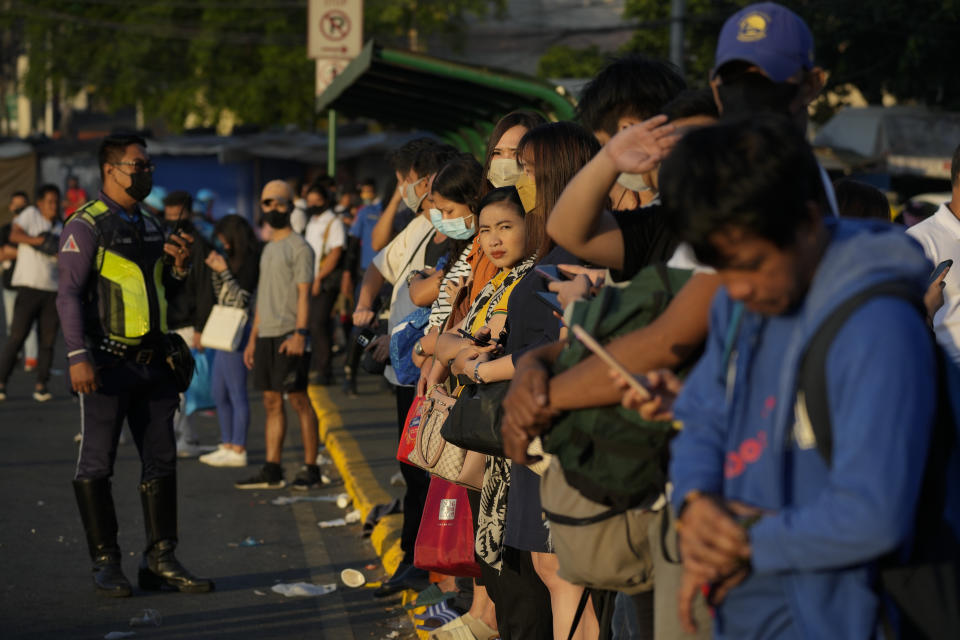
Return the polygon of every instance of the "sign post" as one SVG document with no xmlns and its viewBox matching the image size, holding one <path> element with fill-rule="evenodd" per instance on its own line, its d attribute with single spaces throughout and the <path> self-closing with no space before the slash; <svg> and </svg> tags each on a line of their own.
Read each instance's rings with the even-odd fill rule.
<svg viewBox="0 0 960 640">
<path fill-rule="evenodd" d="M 315 93 L 318 97 L 360 52 L 362 50 L 363 4 L 362 0 L 310 0 L 308 8 L 308 57 L 316 60 L 316 88 Z M 335 176 L 336 147 L 336 112 L 331 108 L 328 112 L 328 175 Z"/>
</svg>

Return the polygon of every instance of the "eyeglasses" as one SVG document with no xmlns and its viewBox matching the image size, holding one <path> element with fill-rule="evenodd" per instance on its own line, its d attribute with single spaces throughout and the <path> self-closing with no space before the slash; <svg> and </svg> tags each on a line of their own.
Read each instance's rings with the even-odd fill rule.
<svg viewBox="0 0 960 640">
<path fill-rule="evenodd" d="M 265 207 L 270 207 L 275 204 L 279 206 L 286 206 L 289 202 L 286 198 L 279 198 L 275 199 L 271 198 L 266 198 L 261 201 L 261 204 Z"/>
<path fill-rule="evenodd" d="M 115 166 L 133 166 L 136 173 L 153 173 L 156 167 L 153 163 L 138 161 L 122 161 L 111 163 Z"/>
</svg>

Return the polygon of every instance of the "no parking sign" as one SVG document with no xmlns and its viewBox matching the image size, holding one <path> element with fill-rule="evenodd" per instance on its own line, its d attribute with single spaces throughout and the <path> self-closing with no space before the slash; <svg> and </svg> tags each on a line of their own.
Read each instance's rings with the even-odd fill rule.
<svg viewBox="0 0 960 640">
<path fill-rule="evenodd" d="M 357 56 L 362 48 L 363 6 L 362 0 L 310 0 L 308 15 L 308 57 L 315 59 L 351 59 Z"/>
</svg>

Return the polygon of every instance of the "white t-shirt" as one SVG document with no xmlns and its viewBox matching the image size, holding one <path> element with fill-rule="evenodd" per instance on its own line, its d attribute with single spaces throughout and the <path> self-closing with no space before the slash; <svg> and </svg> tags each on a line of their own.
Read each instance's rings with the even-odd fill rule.
<svg viewBox="0 0 960 640">
<path fill-rule="evenodd" d="M 715 269 L 702 264 L 697 261 L 691 246 L 686 243 L 680 243 L 667 263 L 667 267 L 678 269 L 687 269 L 691 270 L 695 273 L 716 273 Z"/>
<path fill-rule="evenodd" d="M 337 248 L 344 247 L 346 243 L 346 234 L 343 224 L 333 212 L 329 209 L 318 216 L 312 216 L 305 226 L 304 237 L 313 250 L 315 259 L 313 273 L 316 274 L 324 257 Z M 329 233 L 326 232 L 329 226 Z M 323 239 L 326 234 L 326 240 Z"/>
<path fill-rule="evenodd" d="M 42 253 L 30 245 L 21 243 L 18 247 L 18 256 L 11 283 L 16 287 L 26 287 L 46 291 L 57 291 L 58 272 L 57 263 L 57 256 Z M 44 217 L 36 207 L 31 205 L 27 207 L 17 216 L 13 219 L 13 223 L 22 229 L 28 236 L 35 237 L 47 232 L 58 234 L 62 231 L 62 223 L 58 220 L 52 222 Z"/>
<path fill-rule="evenodd" d="M 954 260 L 954 265 L 944 280 L 944 304 L 936 313 L 933 319 L 933 324 L 937 340 L 954 362 L 960 364 L 960 222 L 944 202 L 932 216 L 908 229 L 907 233 L 921 244 L 926 256 L 936 265 L 945 260 L 950 259 Z"/>
<path fill-rule="evenodd" d="M 295 233 L 303 235 L 307 224 L 307 215 L 304 209 L 296 205 L 291 214 L 290 225 Z"/>
<path fill-rule="evenodd" d="M 388 323 L 388 335 L 399 322 L 417 308 L 410 299 L 407 276 L 411 271 L 423 269 L 427 244 L 435 231 L 432 223 L 419 214 L 383 249 L 373 259 L 372 264 L 378 269 L 385 279 L 393 285 L 391 300 L 390 317 Z M 389 362 L 383 374 L 391 384 L 397 385 L 398 381 Z"/>
</svg>

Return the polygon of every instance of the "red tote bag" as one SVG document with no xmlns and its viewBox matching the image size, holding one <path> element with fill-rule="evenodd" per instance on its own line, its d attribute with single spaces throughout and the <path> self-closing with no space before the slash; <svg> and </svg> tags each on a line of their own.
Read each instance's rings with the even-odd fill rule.
<svg viewBox="0 0 960 640">
<path fill-rule="evenodd" d="M 466 489 L 435 476 L 431 481 L 415 545 L 414 564 L 417 568 L 460 577 L 480 577 L 480 568 L 474 558 L 475 537 L 472 513 Z"/>
<path fill-rule="evenodd" d="M 401 462 L 412 465 L 409 459 L 409 455 L 413 450 L 416 444 L 417 436 L 421 419 L 421 412 L 425 397 L 416 397 L 411 405 L 406 417 L 396 457 Z"/>
</svg>

